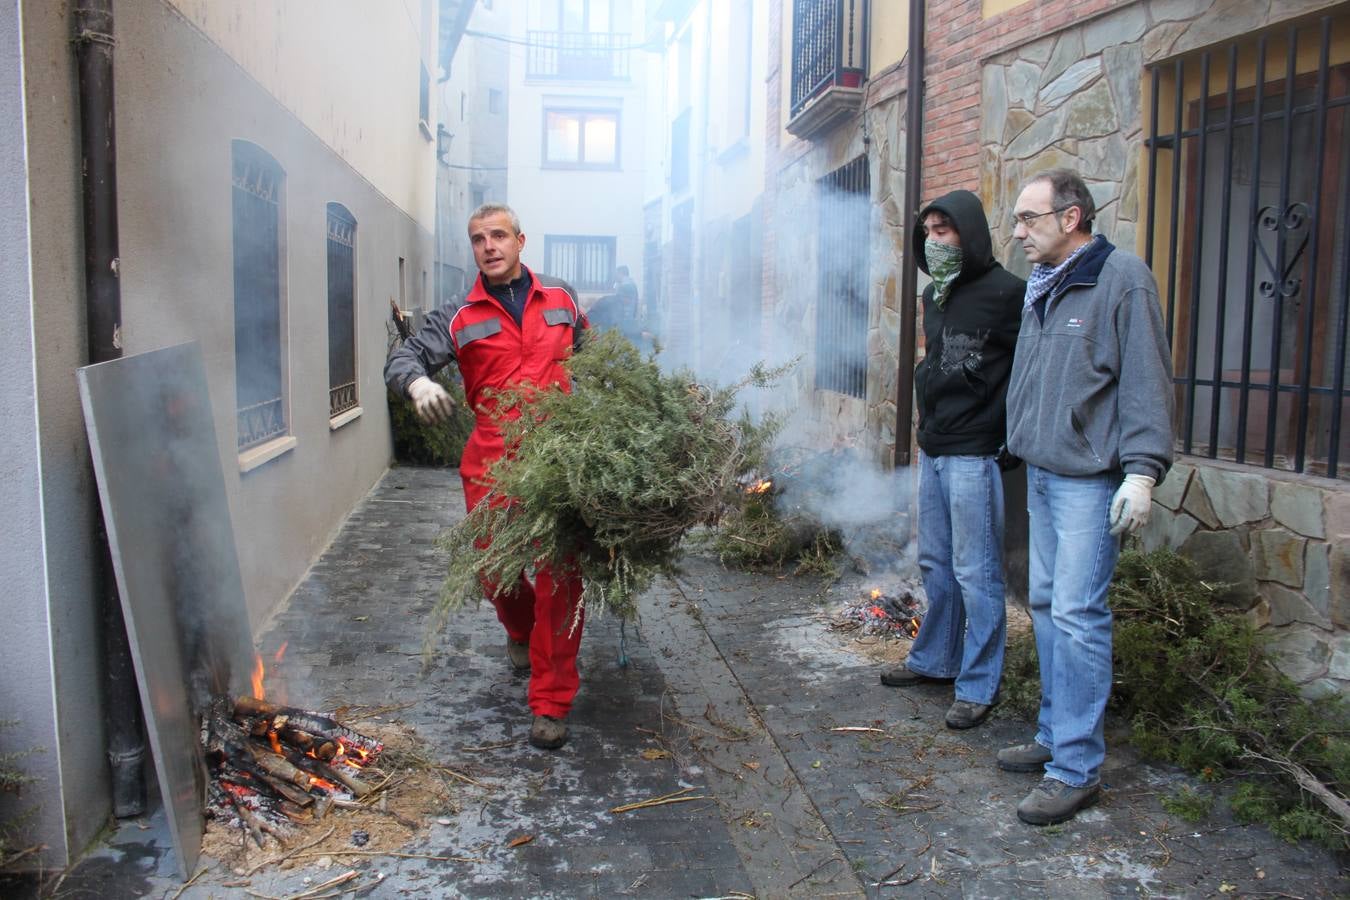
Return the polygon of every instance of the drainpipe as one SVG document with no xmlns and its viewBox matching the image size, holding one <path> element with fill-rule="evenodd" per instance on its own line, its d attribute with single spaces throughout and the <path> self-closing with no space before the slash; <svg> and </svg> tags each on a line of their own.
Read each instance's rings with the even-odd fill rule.
<svg viewBox="0 0 1350 900">
<path fill-rule="evenodd" d="M 905 205 L 902 225 L 904 246 L 908 257 L 915 227 L 922 188 L 922 149 L 925 48 L 925 0 L 909 0 L 909 35 L 907 74 Z M 906 258 L 902 267 L 900 291 L 900 331 L 898 355 L 896 443 L 894 463 L 897 467 L 911 465 L 911 427 L 913 411 L 913 376 L 916 346 L 915 324 L 916 320 L 917 268 L 915 260 Z"/>
<path fill-rule="evenodd" d="M 73 11 L 74 41 L 77 59 L 82 165 L 83 224 L 88 358 L 90 365 L 121 358 L 120 309 L 114 115 L 113 52 L 114 48 L 112 0 L 75 0 Z M 144 745 L 142 715 L 124 619 L 113 572 L 106 530 L 99 514 L 95 540 L 100 566 L 95 578 L 102 607 L 107 749 L 111 770 L 113 812 L 116 817 L 136 816 L 145 811 Z"/>
</svg>

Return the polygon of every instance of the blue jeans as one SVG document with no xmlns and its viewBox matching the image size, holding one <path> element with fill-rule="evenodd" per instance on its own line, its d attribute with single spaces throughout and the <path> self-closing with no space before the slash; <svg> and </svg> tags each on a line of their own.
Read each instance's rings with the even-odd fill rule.
<svg viewBox="0 0 1350 900">
<path fill-rule="evenodd" d="M 1029 563 L 1029 599 L 1039 660 L 1042 696 L 1035 741 L 1051 751 L 1054 759 L 1045 767 L 1046 775 L 1075 788 L 1096 784 L 1105 755 L 1104 716 L 1112 679 L 1112 618 L 1106 596 L 1120 550 L 1119 538 L 1109 534 L 1109 506 L 1120 481 L 1120 475 L 1070 477 L 1028 465 Z"/>
<path fill-rule="evenodd" d="M 920 453 L 918 558 L 929 606 L 908 658 L 907 669 L 930 677 L 955 678 L 955 699 L 981 704 L 992 704 L 1000 683 L 1005 650 L 1006 618 L 1002 555 L 1004 500 L 1000 471 L 992 456 L 930 456 Z"/>
</svg>

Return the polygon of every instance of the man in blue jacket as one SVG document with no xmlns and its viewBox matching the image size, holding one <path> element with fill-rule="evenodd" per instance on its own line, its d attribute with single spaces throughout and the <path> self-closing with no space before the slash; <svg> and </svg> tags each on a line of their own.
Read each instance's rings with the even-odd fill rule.
<svg viewBox="0 0 1350 900">
<path fill-rule="evenodd" d="M 1065 821 L 1100 798 L 1100 768 L 1105 758 L 1104 715 L 1112 679 L 1112 620 L 1106 596 L 1120 549 L 1120 536 L 1147 523 L 1153 487 L 1164 478 L 1173 458 L 1173 394 L 1171 366 L 1155 278 L 1143 262 L 1090 232 L 1096 206 L 1083 180 L 1072 170 L 1056 169 L 1037 174 L 1025 186 L 1016 202 L 1014 234 L 1034 266 L 1028 283 L 1007 402 L 1009 451 L 1028 463 L 1029 597 L 1040 667 L 1042 697 L 1035 742 L 999 751 L 997 764 L 1007 771 L 1044 772 L 1044 780 L 1017 807 L 1018 818 L 1031 825 L 1047 825 Z"/>
<path fill-rule="evenodd" d="M 1004 501 L 998 454 L 1005 440 L 1005 400 L 1026 284 L 995 262 L 987 219 L 979 198 L 969 191 L 957 189 L 922 209 L 912 239 L 914 258 L 932 282 L 922 295 L 926 353 L 915 374 L 920 449 L 918 558 L 929 606 L 905 665 L 881 675 L 883 684 L 900 687 L 935 681 L 955 681 L 955 700 L 944 718 L 948 727 L 963 730 L 983 723 L 997 699 L 1004 658 L 1006 621 L 1002 556 Z"/>
</svg>

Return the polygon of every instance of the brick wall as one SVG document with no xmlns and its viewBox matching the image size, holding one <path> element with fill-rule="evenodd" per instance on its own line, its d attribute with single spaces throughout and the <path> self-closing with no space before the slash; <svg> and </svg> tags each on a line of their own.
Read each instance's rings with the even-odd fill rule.
<svg viewBox="0 0 1350 900">
<path fill-rule="evenodd" d="M 926 46 L 924 122 L 923 198 L 930 198 L 960 187 L 978 192 L 981 174 L 979 137 L 982 61 L 993 54 L 1121 6 L 1118 0 L 1033 0 L 989 19 L 982 19 L 982 0 L 950 0 L 939 4 L 929 4 L 925 32 Z"/>
</svg>

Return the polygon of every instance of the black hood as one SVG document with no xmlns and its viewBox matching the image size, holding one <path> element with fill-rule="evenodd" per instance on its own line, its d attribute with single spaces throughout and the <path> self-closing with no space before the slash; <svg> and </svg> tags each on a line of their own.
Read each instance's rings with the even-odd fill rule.
<svg viewBox="0 0 1350 900">
<path fill-rule="evenodd" d="M 963 253 L 962 269 L 955 284 L 959 284 L 982 275 L 997 264 L 992 253 L 992 241 L 986 215 L 980 200 L 975 194 L 967 190 L 957 190 L 944 195 L 920 210 L 912 237 L 913 252 L 920 270 L 929 275 L 924 246 L 926 238 L 922 222 L 928 213 L 935 211 L 946 215 L 958 232 Z"/>
</svg>

